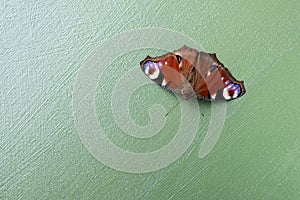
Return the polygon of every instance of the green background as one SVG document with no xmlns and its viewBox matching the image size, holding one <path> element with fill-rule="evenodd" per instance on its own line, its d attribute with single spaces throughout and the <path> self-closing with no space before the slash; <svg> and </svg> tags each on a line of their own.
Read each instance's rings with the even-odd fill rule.
<svg viewBox="0 0 300 200">
<path fill-rule="evenodd" d="M 144 1 L 54 1 L 11 1 L 1 0 L 0 5 L 0 111 L 1 115 L 0 128 L 1 139 L 0 188 L 0 199 L 200 199 L 300 199 L 300 143 L 299 128 L 300 92 L 299 88 L 300 40 L 300 5 L 299 1 L 263 1 L 257 0 L 245 2 L 237 1 Z M 117 171 L 106 166 L 94 158 L 86 149 L 80 140 L 75 127 L 72 112 L 72 94 L 77 72 L 85 61 L 100 42 L 118 33 L 128 30 L 143 27 L 156 27 L 167 28 L 182 33 L 198 42 L 209 52 L 216 52 L 220 60 L 229 68 L 236 78 L 244 80 L 247 91 L 246 95 L 239 99 L 228 103 L 224 128 L 217 144 L 207 158 L 203 159 L 198 158 L 199 149 L 210 119 L 210 104 L 199 101 L 199 106 L 205 116 L 201 120 L 197 136 L 188 151 L 179 159 L 164 169 L 146 174 L 132 174 Z M 100 122 L 113 142 L 128 150 L 144 152 L 158 149 L 170 141 L 176 132 L 179 109 L 177 108 L 170 114 L 165 127 L 158 136 L 147 141 L 142 140 L 134 141 L 119 130 L 112 117 L 110 109 L 110 97 L 115 80 L 133 66 L 138 67 L 139 61 L 149 54 L 160 55 L 161 51 L 143 49 L 123 55 L 120 59 L 113 62 L 99 82 L 97 97 L 97 112 Z M 137 90 L 130 100 L 130 114 L 137 124 L 147 125 L 149 118 L 147 109 L 154 103 L 164 104 L 167 111 L 177 103 L 175 97 L 157 86 L 150 85 Z"/>
</svg>

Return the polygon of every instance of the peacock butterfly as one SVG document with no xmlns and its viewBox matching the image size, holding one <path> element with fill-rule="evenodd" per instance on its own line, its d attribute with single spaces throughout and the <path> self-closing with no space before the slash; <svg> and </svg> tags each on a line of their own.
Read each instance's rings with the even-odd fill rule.
<svg viewBox="0 0 300 200">
<path fill-rule="evenodd" d="M 175 93 L 182 94 L 183 98 L 187 100 L 194 97 L 210 101 L 215 100 L 230 100 L 235 99 L 244 95 L 246 91 L 243 82 L 235 79 L 224 65 L 217 59 L 216 54 L 212 54 L 195 50 L 184 45 L 184 46 L 177 50 L 157 57 L 153 57 L 147 56 L 144 60 L 140 62 L 141 68 L 148 77 L 163 87 Z"/>
</svg>

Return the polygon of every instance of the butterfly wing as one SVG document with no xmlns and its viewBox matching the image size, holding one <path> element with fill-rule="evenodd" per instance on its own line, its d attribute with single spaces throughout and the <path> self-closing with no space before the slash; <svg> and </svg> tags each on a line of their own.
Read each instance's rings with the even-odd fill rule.
<svg viewBox="0 0 300 200">
<path fill-rule="evenodd" d="M 196 95 L 191 85 L 187 81 L 181 72 L 179 64 L 181 62 L 180 58 L 173 53 L 168 53 L 158 57 L 153 58 L 148 55 L 144 60 L 140 62 L 141 68 L 148 77 L 155 82 L 165 88 L 175 93 L 182 94 L 185 99 L 188 99 Z"/>
<path fill-rule="evenodd" d="M 202 99 L 209 100 L 231 100 L 241 96 L 246 92 L 242 81 L 237 81 L 218 59 L 215 54 L 211 54 L 203 52 L 199 52 L 196 50 L 188 47 L 184 45 L 184 46 L 177 50 L 154 58 L 147 56 L 144 60 L 140 62 L 141 68 L 148 77 L 163 87 L 177 93 L 182 94 L 185 99 L 188 99 L 195 96 Z"/>
<path fill-rule="evenodd" d="M 241 96 L 246 92 L 244 86 L 243 81 L 239 81 L 234 78 L 227 68 L 217 59 L 216 54 L 211 54 L 204 52 L 199 52 L 196 50 L 191 48 L 184 46 L 173 53 L 182 57 L 184 61 L 185 58 L 186 62 L 182 62 L 180 67 L 183 74 L 188 81 L 192 86 L 197 96 L 202 99 L 209 100 L 231 100 L 237 98 Z"/>
</svg>

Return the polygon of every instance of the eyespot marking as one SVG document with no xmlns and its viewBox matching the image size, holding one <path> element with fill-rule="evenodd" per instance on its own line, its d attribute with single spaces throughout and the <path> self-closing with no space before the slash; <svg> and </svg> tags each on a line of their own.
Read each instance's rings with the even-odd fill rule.
<svg viewBox="0 0 300 200">
<path fill-rule="evenodd" d="M 176 54 L 177 62 L 180 63 L 182 59 L 181 56 L 177 55 Z"/>
<path fill-rule="evenodd" d="M 207 73 L 207 77 L 211 75 L 211 72 L 218 68 L 217 66 L 213 65 L 211 65 Z"/>
<path fill-rule="evenodd" d="M 223 90 L 223 95 L 224 99 L 228 100 L 237 98 L 240 94 L 241 92 L 241 88 L 239 84 L 231 83 L 229 83 Z"/>
<path fill-rule="evenodd" d="M 210 72 L 211 72 L 218 68 L 216 65 L 212 65 L 211 67 L 210 65 Z"/>
<path fill-rule="evenodd" d="M 143 68 L 144 66 L 144 72 L 149 78 L 153 80 L 154 79 L 158 78 L 158 77 L 160 73 L 159 65 L 156 62 L 148 61 L 146 63 L 145 61 Z"/>
</svg>

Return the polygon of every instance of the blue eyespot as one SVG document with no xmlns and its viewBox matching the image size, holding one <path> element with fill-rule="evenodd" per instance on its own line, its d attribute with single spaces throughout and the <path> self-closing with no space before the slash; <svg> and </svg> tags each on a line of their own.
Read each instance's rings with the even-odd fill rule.
<svg viewBox="0 0 300 200">
<path fill-rule="evenodd" d="M 154 66 L 154 62 L 150 61 L 146 61 L 143 66 L 143 70 L 146 71 L 146 69 L 148 69 L 150 67 Z"/>
<path fill-rule="evenodd" d="M 240 96 L 241 92 L 241 86 L 239 84 L 235 83 L 229 83 L 223 90 L 223 98 L 227 100 L 235 99 L 236 98 Z"/>
<path fill-rule="evenodd" d="M 178 63 L 180 63 L 182 59 L 181 56 L 177 55 L 176 56 Z"/>
<path fill-rule="evenodd" d="M 218 66 L 213 65 L 211 66 L 210 67 L 210 72 L 211 72 L 219 67 L 216 67 Z"/>
<path fill-rule="evenodd" d="M 238 96 L 241 92 L 241 88 L 240 85 L 236 84 L 236 89 Z"/>
</svg>

